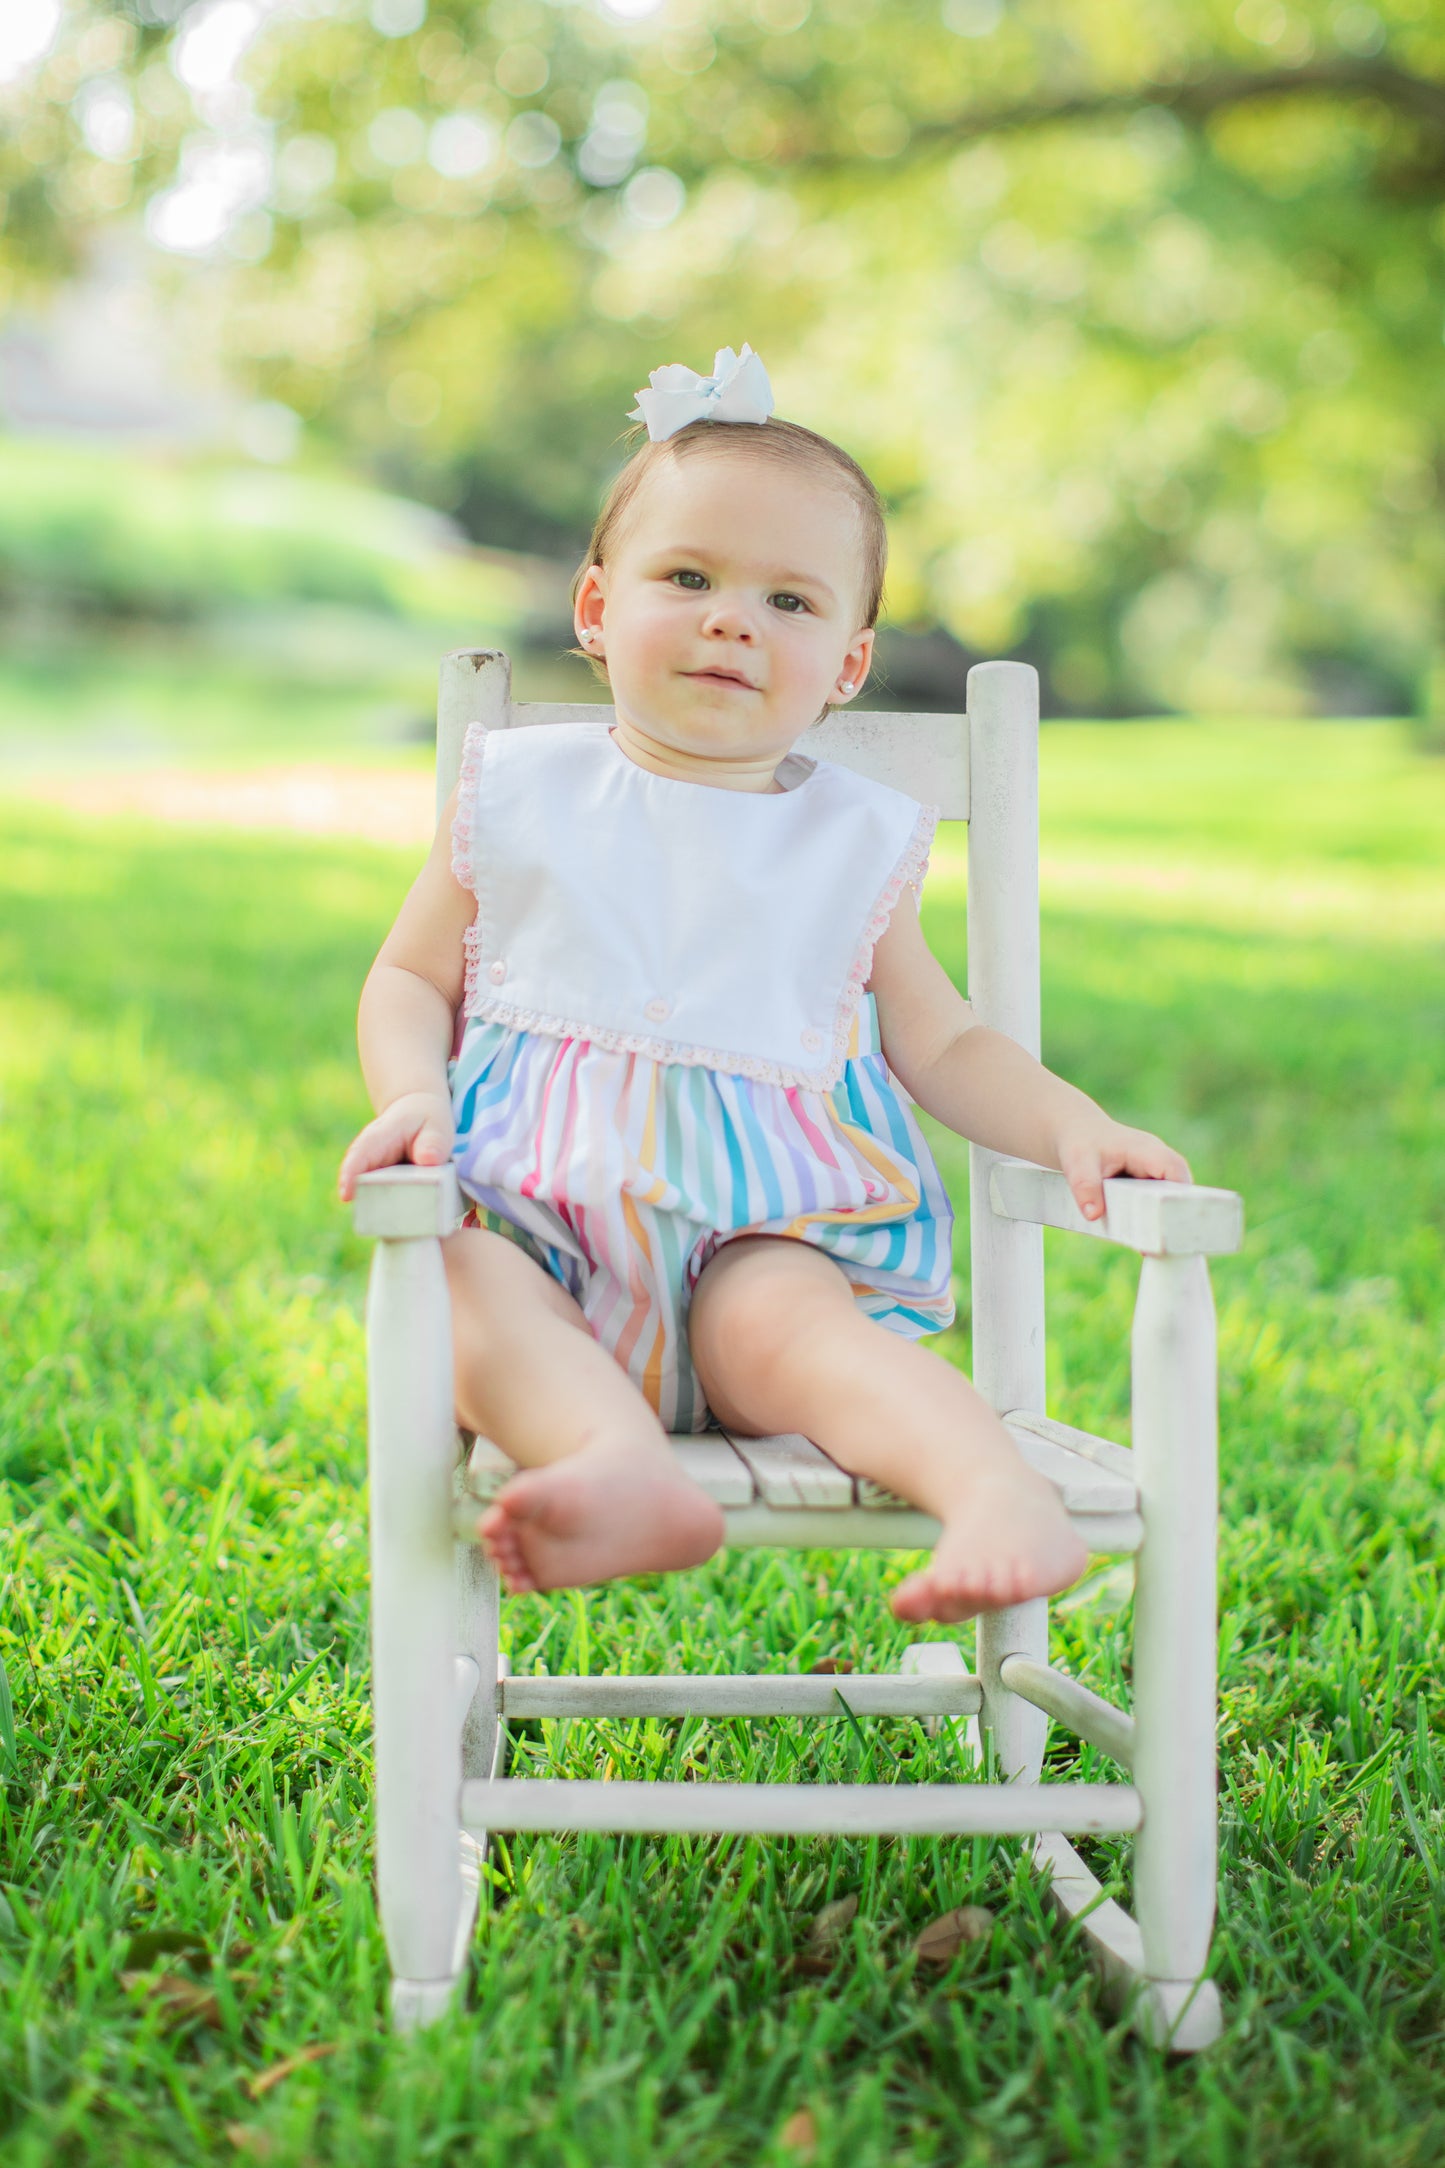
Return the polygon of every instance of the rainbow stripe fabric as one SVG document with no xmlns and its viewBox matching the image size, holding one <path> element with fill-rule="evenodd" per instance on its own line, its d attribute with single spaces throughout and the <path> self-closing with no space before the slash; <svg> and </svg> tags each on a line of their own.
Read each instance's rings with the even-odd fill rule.
<svg viewBox="0 0 1445 2168">
<path fill-rule="evenodd" d="M 712 1419 L 687 1351 L 686 1307 L 702 1269 L 723 1241 L 742 1233 L 781 1235 L 818 1245 L 840 1265 L 864 1311 L 887 1329 L 916 1339 L 951 1324 L 951 1206 L 916 1117 L 886 1069 L 872 994 L 863 995 L 841 1079 L 830 1092 L 778 1086 L 471 1018 L 449 1072 L 457 1134 L 453 1155 L 461 1187 L 475 1201 L 469 1220 L 518 1241 L 578 1302 L 595 1337 L 630 1375 L 669 1432 L 701 1433 Z"/>
</svg>

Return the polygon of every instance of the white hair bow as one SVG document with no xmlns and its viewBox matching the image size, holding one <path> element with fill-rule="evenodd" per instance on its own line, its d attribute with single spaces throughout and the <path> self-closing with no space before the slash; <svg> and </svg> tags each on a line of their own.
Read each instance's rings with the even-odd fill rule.
<svg viewBox="0 0 1445 2168">
<path fill-rule="evenodd" d="M 767 421 L 774 407 L 771 385 L 762 362 L 745 341 L 740 357 L 730 347 L 716 351 L 712 375 L 704 378 L 683 364 L 671 364 L 650 372 L 650 389 L 639 389 L 636 394 L 639 404 L 628 417 L 645 421 L 651 441 L 663 441 L 696 419 L 758 425 Z"/>
</svg>

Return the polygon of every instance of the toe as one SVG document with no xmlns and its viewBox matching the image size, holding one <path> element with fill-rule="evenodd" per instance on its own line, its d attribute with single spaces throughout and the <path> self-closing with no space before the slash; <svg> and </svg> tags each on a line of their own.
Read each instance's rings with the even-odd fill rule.
<svg viewBox="0 0 1445 2168">
<path fill-rule="evenodd" d="M 912 1576 L 898 1592 L 908 1607 L 897 1614 L 916 1623 L 924 1623 L 949 1620 L 955 1615 L 950 1608 L 950 1595 L 935 1571 L 923 1571 Z"/>
<path fill-rule="evenodd" d="M 505 1578 L 510 1592 L 515 1593 L 522 1592 L 520 1585 L 529 1581 L 525 1557 L 503 1515 L 500 1527 L 483 1535 L 482 1547 L 490 1561 Z"/>
<path fill-rule="evenodd" d="M 510 1480 L 498 1495 L 494 1508 L 514 1521 L 525 1521 L 534 1517 L 545 1500 L 548 1487 L 545 1482 L 539 1482 L 537 1472 L 529 1471 Z"/>
<path fill-rule="evenodd" d="M 948 1584 L 934 1590 L 934 1601 L 929 1614 L 935 1621 L 942 1623 L 959 1623 L 975 1615 L 979 1607 L 979 1600 L 976 1592 L 956 1584 Z"/>
</svg>

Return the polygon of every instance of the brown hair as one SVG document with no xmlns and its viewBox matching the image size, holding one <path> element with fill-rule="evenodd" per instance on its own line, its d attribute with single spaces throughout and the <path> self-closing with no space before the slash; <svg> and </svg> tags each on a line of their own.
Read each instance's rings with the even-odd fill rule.
<svg viewBox="0 0 1445 2168">
<path fill-rule="evenodd" d="M 574 603 L 586 571 L 594 564 L 605 566 L 648 474 L 663 460 L 750 453 L 808 473 L 843 489 L 858 514 L 862 563 L 863 622 L 875 626 L 881 609 L 887 558 L 887 541 L 883 504 L 873 483 L 851 456 L 834 442 L 798 424 L 773 417 L 763 424 L 726 424 L 703 420 L 693 422 L 662 442 L 643 440 L 615 477 L 603 501 L 584 560 L 574 576 L 571 593 Z M 588 655 L 598 675 L 606 680 L 605 661 Z M 630 435 L 641 435 L 641 424 Z"/>
</svg>

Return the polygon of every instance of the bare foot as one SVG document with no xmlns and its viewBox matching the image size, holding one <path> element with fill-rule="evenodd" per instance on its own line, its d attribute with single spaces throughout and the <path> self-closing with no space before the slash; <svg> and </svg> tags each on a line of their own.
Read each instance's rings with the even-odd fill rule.
<svg viewBox="0 0 1445 2168">
<path fill-rule="evenodd" d="M 991 1470 L 947 1515 L 929 1564 L 903 1581 L 892 1597 L 892 1610 L 899 1619 L 953 1622 L 1062 1590 L 1076 1580 L 1086 1565 L 1087 1554 L 1052 1487 L 1021 1463 L 1017 1469 Z"/>
<path fill-rule="evenodd" d="M 675 1569 L 703 1563 L 719 1546 L 725 1533 L 722 1512 L 676 1465 L 670 1454 L 612 1440 L 595 1443 L 564 1459 L 517 1475 L 500 1493 L 478 1523 L 483 1546 L 513 1594 L 589 1585 L 619 1576 Z"/>
</svg>

